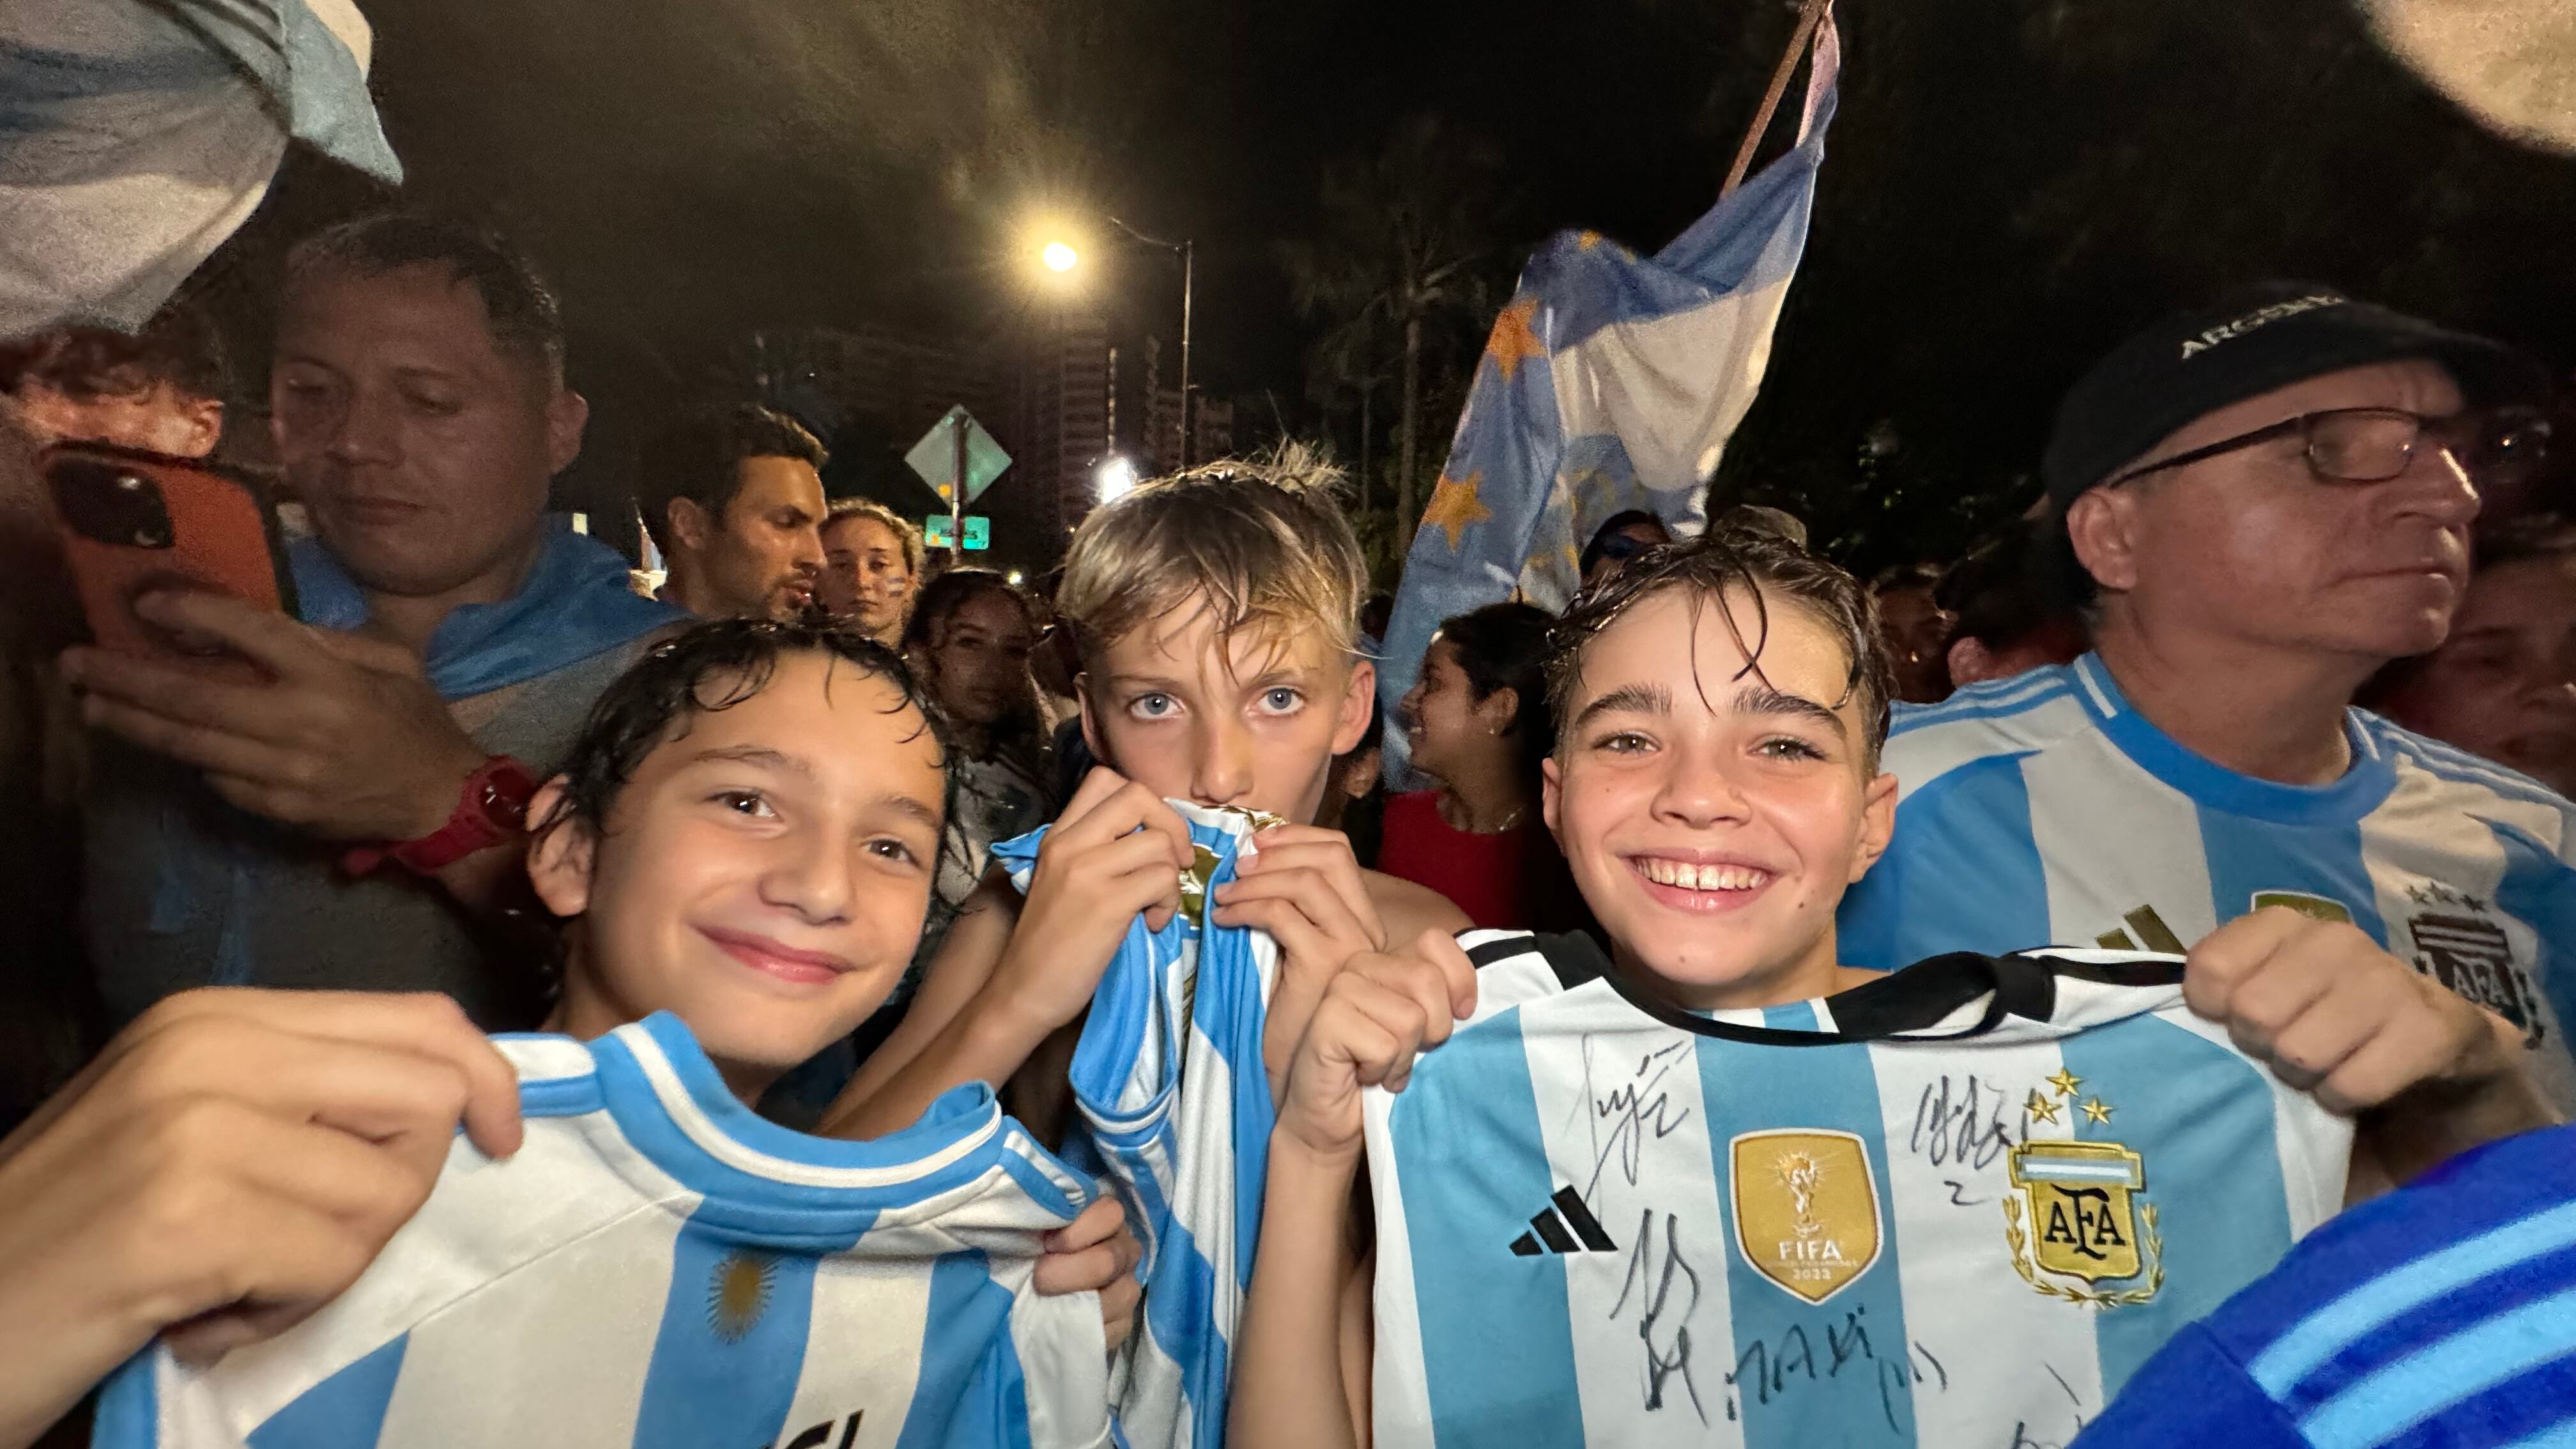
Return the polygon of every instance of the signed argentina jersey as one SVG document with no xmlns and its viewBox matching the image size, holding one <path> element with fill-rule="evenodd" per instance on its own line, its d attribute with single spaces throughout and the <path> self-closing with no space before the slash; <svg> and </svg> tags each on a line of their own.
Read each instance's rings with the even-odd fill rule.
<svg viewBox="0 0 2576 1449">
<path fill-rule="evenodd" d="M 2576 806 L 2529 779 L 2355 709 L 2346 714 L 2352 766 L 2332 785 L 2299 788 L 2236 774 L 2184 748 L 2133 710 L 2097 655 L 1960 691 L 1942 705 L 1896 708 L 1883 766 L 1901 782 L 1896 828 L 1890 850 L 1844 898 L 1838 938 L 1845 962 L 1882 969 L 1948 951 L 2004 952 L 2053 943 L 2179 952 L 2225 922 L 2274 903 L 2357 925 L 2390 952 L 2522 1030 L 2532 1077 L 2563 1110 L 2576 1110 L 2576 1069 L 2565 1033 L 2576 1013 Z"/>
<path fill-rule="evenodd" d="M 1702 1017 L 1648 1001 L 1616 978 L 1589 939 L 1477 931 L 1462 938 L 1480 967 L 1476 1016 L 1422 1058 L 1402 1093 L 1369 1092 L 1365 1122 L 1377 1221 L 1375 1423 L 1380 1446 L 1705 1445 L 1776 1449 L 2064 1444 L 2168 1338 L 2258 1276 L 2341 1205 L 2351 1127 L 2272 1078 L 2182 1005 L 2178 961 L 2105 951 L 1936 958 L 1821 1001 Z"/>
<path fill-rule="evenodd" d="M 1078 1119 L 1067 1155 L 1095 1159 L 1119 1193 L 1143 1246 L 1141 1316 L 1111 1385 L 1124 1436 L 1136 1448 L 1222 1444 L 1230 1345 L 1252 1265 L 1274 1108 L 1261 1052 L 1266 1006 L 1279 956 L 1267 933 L 1217 926 L 1205 919 L 1213 887 L 1231 880 L 1252 833 L 1279 821 L 1255 812 L 1169 801 L 1188 824 L 1197 849 L 1194 867 L 1182 878 L 1182 908 L 1159 934 L 1135 920 L 1102 978 L 1070 1065 Z M 993 848 L 1017 887 L 1026 891 L 1044 829 Z"/>
<path fill-rule="evenodd" d="M 1079 1178 L 1037 1146 L 978 1083 L 946 1094 L 911 1128 L 865 1144 L 805 1137 L 761 1120 L 739 1104 L 676 1017 L 661 1013 L 589 1043 L 549 1035 L 495 1038 L 519 1072 L 526 1145 L 508 1161 L 491 1161 L 459 1136 L 427 1203 L 347 1292 L 283 1336 L 229 1352 L 210 1369 L 185 1368 L 157 1345 L 127 1364 L 103 1391 L 93 1442 L 102 1449 L 417 1449 L 533 1445 L 754 1449 L 1111 1444 L 1104 1343 L 1096 1294 L 1038 1297 L 1031 1281 L 1043 1234 L 1070 1221 L 1091 1195 Z"/>
</svg>

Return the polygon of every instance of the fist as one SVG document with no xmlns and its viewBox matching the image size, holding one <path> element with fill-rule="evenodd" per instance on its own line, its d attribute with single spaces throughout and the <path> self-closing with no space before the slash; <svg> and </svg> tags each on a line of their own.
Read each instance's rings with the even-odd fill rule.
<svg viewBox="0 0 2576 1449">
<path fill-rule="evenodd" d="M 2187 957 L 2185 995 L 2193 1012 L 2225 1025 L 2236 1044 L 2292 1086 L 2309 1090 L 2330 1110 L 2347 1114 L 2369 1110 L 2425 1082 L 2469 1083 L 2514 1070 L 2485 1013 L 2395 958 L 2351 924 L 2323 922 L 2284 907 L 2271 907 L 2224 925 L 2192 948 Z"/>
<path fill-rule="evenodd" d="M 1326 988 L 1289 1069 L 1278 1126 L 1320 1159 L 1355 1158 L 1362 1143 L 1361 1090 L 1374 1085 L 1400 1092 L 1409 1081 L 1418 1053 L 1448 1040 L 1457 1022 L 1473 1014 L 1477 993 L 1474 965 L 1454 938 L 1428 930 L 1409 947 L 1398 952 L 1355 956 Z"/>
</svg>

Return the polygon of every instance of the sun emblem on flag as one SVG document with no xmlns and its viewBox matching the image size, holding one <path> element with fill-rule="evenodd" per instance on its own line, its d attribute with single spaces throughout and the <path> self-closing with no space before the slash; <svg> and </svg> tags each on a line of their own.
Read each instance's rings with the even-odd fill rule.
<svg viewBox="0 0 2576 1449">
<path fill-rule="evenodd" d="M 733 1251 L 719 1260 L 709 1280 L 708 1322 L 712 1332 L 727 1343 L 739 1342 L 753 1329 L 768 1306 L 776 1279 L 776 1259 L 769 1255 L 747 1251 Z"/>
</svg>

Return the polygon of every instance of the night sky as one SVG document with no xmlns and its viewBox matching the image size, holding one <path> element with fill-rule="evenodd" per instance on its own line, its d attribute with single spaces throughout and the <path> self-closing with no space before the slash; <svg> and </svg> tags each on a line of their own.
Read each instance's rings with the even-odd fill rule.
<svg viewBox="0 0 2576 1449">
<path fill-rule="evenodd" d="M 1500 148 L 1512 197 L 1493 219 L 1500 279 L 1550 229 L 1587 225 L 1651 249 L 1707 206 L 1795 13 L 1783 0 L 1601 0 L 1591 3 L 1143 0 L 619 0 L 371 0 L 378 102 L 418 199 L 490 215 L 526 243 L 561 286 L 575 330 L 574 377 L 595 399 L 594 469 L 630 443 L 635 426 L 711 383 L 727 345 L 756 327 L 884 321 L 981 337 L 1015 325 L 1037 304 L 1008 259 L 1020 219 L 1042 206 L 1112 210 L 1143 229 L 1200 240 L 1199 372 L 1213 395 L 1275 399 L 1293 426 L 1335 426 L 1305 406 L 1299 359 L 1313 329 L 1294 313 L 1273 246 L 1314 228 L 1321 167 L 1372 150 L 1406 118 L 1429 113 Z M 2341 0 L 1846 0 L 1846 94 L 1828 152 L 1808 262 L 1784 322 L 1771 380 L 1723 475 L 1729 487 L 1806 502 L 1862 555 L 1948 548 L 1961 524 L 1924 500 L 1973 493 L 2002 508 L 2034 462 L 2054 395 L 2085 360 L 2152 313 L 2265 274 L 2314 276 L 2536 346 L 2562 368 L 2576 361 L 2576 269 L 2564 260 L 2576 165 L 2487 136 L 2382 54 Z M 304 170 L 283 179 L 270 230 L 338 204 L 340 189 Z M 1168 274 L 1137 258 L 1108 276 L 1135 316 L 1171 305 Z M 1426 422 L 1435 458 L 1452 418 Z"/>
</svg>

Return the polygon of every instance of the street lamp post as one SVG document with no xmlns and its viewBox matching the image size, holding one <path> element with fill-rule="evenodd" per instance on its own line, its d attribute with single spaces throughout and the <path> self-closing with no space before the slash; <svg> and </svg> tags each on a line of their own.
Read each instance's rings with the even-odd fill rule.
<svg viewBox="0 0 2576 1449">
<path fill-rule="evenodd" d="M 1135 242 L 1177 255 L 1182 269 L 1182 314 L 1179 346 L 1181 412 L 1178 468 L 1187 468 L 1192 445 L 1191 424 L 1191 368 L 1194 292 L 1194 239 L 1166 240 L 1146 235 L 1113 216 L 1104 216 L 1110 225 Z M 1079 253 L 1073 245 L 1060 239 L 1045 243 L 1040 252 L 1040 261 L 1050 272 L 1069 273 L 1079 262 Z"/>
</svg>

